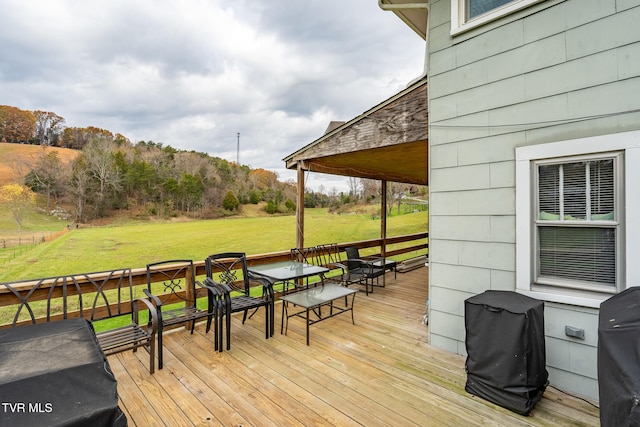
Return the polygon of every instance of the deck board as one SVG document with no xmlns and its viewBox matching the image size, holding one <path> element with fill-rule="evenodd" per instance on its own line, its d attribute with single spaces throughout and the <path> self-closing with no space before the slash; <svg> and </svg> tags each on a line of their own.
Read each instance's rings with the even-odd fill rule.
<svg viewBox="0 0 640 427">
<path fill-rule="evenodd" d="M 148 354 L 144 351 L 120 353 L 109 357 L 118 385 L 121 404 L 132 426 L 180 425 L 189 426 L 375 426 L 379 425 L 408 426 L 440 425 L 445 426 L 549 426 L 558 425 L 599 426 L 598 409 L 589 403 L 549 388 L 530 416 L 524 417 L 465 392 L 464 358 L 427 345 L 427 327 L 421 323 L 427 296 L 427 267 L 394 276 L 388 273 L 385 288 L 377 288 L 367 297 L 363 291 L 357 294 L 354 307 L 355 326 L 348 312 L 311 326 L 311 346 L 305 346 L 305 327 L 302 319 L 291 318 L 287 335 L 280 335 L 281 308 L 276 305 L 276 333 L 272 339 L 264 339 L 263 313 L 259 312 L 243 325 L 239 315 L 232 318 L 232 350 L 221 353 L 213 351 L 213 335 L 205 333 L 203 324 L 198 324 L 193 335 L 182 329 L 164 335 L 164 369 L 150 376 L 147 365 Z"/>
</svg>

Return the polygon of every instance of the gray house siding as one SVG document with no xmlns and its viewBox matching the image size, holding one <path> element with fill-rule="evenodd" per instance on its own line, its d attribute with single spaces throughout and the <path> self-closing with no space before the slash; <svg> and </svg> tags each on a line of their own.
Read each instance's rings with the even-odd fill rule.
<svg viewBox="0 0 640 427">
<path fill-rule="evenodd" d="M 432 345 L 465 355 L 464 299 L 488 289 L 515 290 L 516 265 L 515 210 L 515 151 L 516 147 L 615 133 L 640 129 L 640 4 L 640 0 L 547 0 L 457 36 L 451 37 L 451 0 L 430 1 L 429 22 L 429 151 L 430 173 L 430 341 Z M 551 383 L 559 388 L 597 399 L 597 309 L 546 302 L 545 323 L 548 367 Z M 564 335 L 565 324 L 586 329 L 585 340 L 575 340 Z"/>
</svg>

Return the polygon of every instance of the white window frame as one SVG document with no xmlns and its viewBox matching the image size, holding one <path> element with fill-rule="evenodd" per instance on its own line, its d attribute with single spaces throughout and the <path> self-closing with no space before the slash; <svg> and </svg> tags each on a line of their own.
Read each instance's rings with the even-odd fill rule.
<svg viewBox="0 0 640 427">
<path fill-rule="evenodd" d="M 466 20 L 467 0 L 451 0 L 451 35 L 456 35 L 495 20 L 544 0 L 513 0 L 513 1 L 474 18 Z"/>
<path fill-rule="evenodd" d="M 516 148 L 516 291 L 541 300 L 597 308 L 601 302 L 609 298 L 611 293 L 588 287 L 582 288 L 561 287 L 535 282 L 537 253 L 536 252 L 534 223 L 537 219 L 535 182 L 536 176 L 533 171 L 538 161 L 549 159 L 561 161 L 578 156 L 605 157 L 613 153 L 620 153 L 620 159 L 622 172 L 616 177 L 619 181 L 619 196 L 616 214 L 620 225 L 617 241 L 619 268 L 617 272 L 619 283 L 618 292 L 640 283 L 640 220 L 625 221 L 625 218 L 640 218 L 640 197 L 637 193 L 637 184 L 640 180 L 640 131 L 634 131 Z"/>
</svg>

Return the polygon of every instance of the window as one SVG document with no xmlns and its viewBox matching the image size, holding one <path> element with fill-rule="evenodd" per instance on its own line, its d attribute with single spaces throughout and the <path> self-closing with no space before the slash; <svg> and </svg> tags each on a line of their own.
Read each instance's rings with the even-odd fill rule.
<svg viewBox="0 0 640 427">
<path fill-rule="evenodd" d="M 526 7 L 545 0 L 452 0 L 452 25 L 451 34 L 454 35 L 489 22 Z"/>
<path fill-rule="evenodd" d="M 640 217 L 640 201 L 636 183 L 640 182 L 640 130 L 516 148 L 516 291 L 541 300 L 597 308 L 601 302 L 628 287 L 640 285 L 640 222 L 634 219 Z"/>
<path fill-rule="evenodd" d="M 552 161 L 534 162 L 535 185 L 537 190 L 537 218 L 534 223 L 535 249 L 535 282 L 552 286 L 581 288 L 613 293 L 618 289 L 617 244 L 620 224 L 618 220 L 616 196 L 618 192 L 615 178 L 619 168 L 619 153 L 604 157 L 566 159 L 562 162 Z"/>
<path fill-rule="evenodd" d="M 512 2 L 512 0 L 466 0 L 466 19 L 467 21 L 485 13 L 498 8 L 508 3 Z"/>
</svg>

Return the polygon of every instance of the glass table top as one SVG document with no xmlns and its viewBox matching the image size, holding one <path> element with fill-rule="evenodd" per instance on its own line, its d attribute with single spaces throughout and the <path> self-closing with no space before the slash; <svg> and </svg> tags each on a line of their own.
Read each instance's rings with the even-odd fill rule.
<svg viewBox="0 0 640 427">
<path fill-rule="evenodd" d="M 272 263 L 248 267 L 249 271 L 276 281 L 287 281 L 322 274 L 330 271 L 327 268 L 294 261 L 284 261 L 280 262 Z"/>
<path fill-rule="evenodd" d="M 350 289 L 342 286 L 330 284 L 325 284 L 327 285 L 309 288 L 303 291 L 302 291 L 280 297 L 281 299 L 291 303 L 305 308 L 309 308 L 324 304 L 342 297 L 356 293 L 358 290 L 354 289 Z"/>
</svg>

